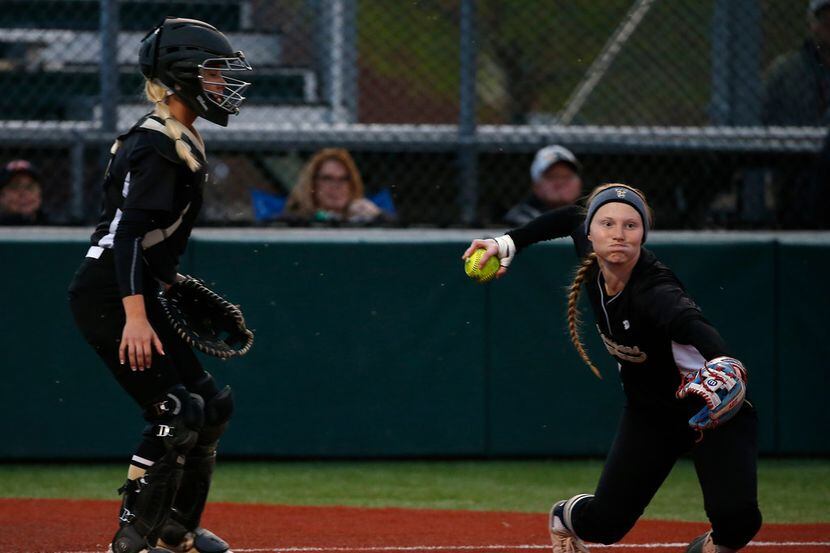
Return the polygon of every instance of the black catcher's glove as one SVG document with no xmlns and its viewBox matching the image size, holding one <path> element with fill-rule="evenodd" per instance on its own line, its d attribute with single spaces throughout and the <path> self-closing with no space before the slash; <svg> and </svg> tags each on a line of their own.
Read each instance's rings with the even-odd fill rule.
<svg viewBox="0 0 830 553">
<path fill-rule="evenodd" d="M 176 282 L 165 291 L 161 291 L 158 298 L 168 319 L 178 334 L 190 345 L 207 354 L 224 359 L 243 355 L 249 351 L 253 343 L 254 335 L 246 326 L 243 315 L 239 307 L 229 302 L 211 290 L 201 281 L 193 277 L 185 275 L 183 279 Z"/>
</svg>

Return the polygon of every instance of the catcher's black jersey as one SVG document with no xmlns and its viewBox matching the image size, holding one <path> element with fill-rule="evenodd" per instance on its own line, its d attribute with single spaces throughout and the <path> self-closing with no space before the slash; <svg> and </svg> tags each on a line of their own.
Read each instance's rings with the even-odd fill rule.
<svg viewBox="0 0 830 553">
<path fill-rule="evenodd" d="M 113 250 L 121 295 L 142 294 L 143 268 L 147 267 L 154 278 L 168 283 L 173 282 L 180 257 L 183 253 L 202 203 L 203 186 L 207 176 L 203 145 L 198 137 L 187 132 L 181 138 L 188 143 L 202 168 L 193 173 L 175 151 L 175 142 L 168 136 L 162 120 L 152 114 L 143 118 L 128 132 L 117 138 L 103 184 L 102 214 L 91 238 L 92 247 L 87 256 L 98 257 L 106 250 Z"/>
<path fill-rule="evenodd" d="M 652 252 L 642 247 L 640 257 L 624 289 L 612 297 L 605 292 L 603 277 L 596 263 L 586 274 L 583 284 L 587 292 L 596 321 L 596 327 L 607 350 L 617 361 L 624 390 L 630 402 L 642 405 L 659 405 L 678 409 L 688 415 L 701 407 L 690 399 L 677 400 L 674 395 L 681 381 L 681 374 L 701 368 L 707 360 L 723 355 L 730 355 L 722 338 L 706 319 L 673 272 L 657 260 Z M 545 214 L 524 226 L 509 232 L 519 250 L 537 241 L 571 235 L 581 257 L 590 252 L 590 245 L 584 231 L 584 213 L 576 206 L 568 206 Z"/>
</svg>

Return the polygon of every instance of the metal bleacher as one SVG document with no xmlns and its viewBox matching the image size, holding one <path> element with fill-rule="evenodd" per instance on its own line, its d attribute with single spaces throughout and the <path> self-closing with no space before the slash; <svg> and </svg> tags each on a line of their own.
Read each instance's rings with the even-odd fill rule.
<svg viewBox="0 0 830 553">
<path fill-rule="evenodd" d="M 51 1 L 4 2 L 4 11 L 0 17 L 0 84 L 5 92 L 0 101 L 0 128 L 30 128 L 91 130 L 100 126 L 102 41 L 99 25 L 99 2 L 87 0 Z M 143 78 L 137 70 L 138 46 L 143 35 L 167 14 L 181 10 L 192 14 L 203 3 L 215 17 L 221 18 L 231 42 L 244 53 L 256 70 L 248 77 L 254 84 L 249 90 L 245 116 L 257 122 L 297 107 L 306 120 L 324 119 L 325 108 L 319 104 L 317 77 L 310 68 L 286 66 L 282 61 L 281 35 L 277 32 L 255 32 L 242 30 L 242 2 L 207 2 L 120 2 L 120 11 L 130 15 L 120 19 L 115 60 L 118 66 L 118 128 L 126 128 L 147 105 L 143 98 Z"/>
</svg>

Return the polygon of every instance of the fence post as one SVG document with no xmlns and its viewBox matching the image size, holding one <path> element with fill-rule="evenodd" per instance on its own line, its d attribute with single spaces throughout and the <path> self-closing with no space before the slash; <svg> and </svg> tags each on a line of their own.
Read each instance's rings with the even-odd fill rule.
<svg viewBox="0 0 830 553">
<path fill-rule="evenodd" d="M 756 0 L 717 0 L 715 4 L 712 23 L 712 85 L 711 114 L 712 122 L 716 125 L 738 125 L 743 126 L 759 124 L 760 115 L 761 79 L 761 53 L 762 33 L 761 8 Z"/>
<path fill-rule="evenodd" d="M 315 10 L 320 14 L 315 51 L 320 63 L 321 87 L 324 101 L 330 106 L 329 123 L 355 122 L 357 118 L 356 14 L 355 0 L 326 0 L 318 3 Z"/>
<path fill-rule="evenodd" d="M 85 145 L 80 132 L 76 134 L 76 139 L 70 147 L 71 183 L 71 188 L 72 194 L 70 204 L 70 216 L 71 222 L 75 223 L 84 222 L 87 210 L 92 208 L 85 203 L 84 174 L 84 161 Z"/>
<path fill-rule="evenodd" d="M 459 198 L 462 224 L 469 225 L 476 221 L 478 200 L 476 128 L 476 73 L 477 57 L 476 32 L 476 9 L 475 0 L 461 0 L 460 31 L 460 110 L 458 131 L 459 137 L 459 163 L 460 179 Z"/>
<path fill-rule="evenodd" d="M 713 125 L 752 126 L 760 124 L 762 87 L 761 49 L 763 40 L 761 7 L 756 0 L 717 0 L 714 8 L 712 26 L 712 83 L 711 116 Z M 765 197 L 765 182 L 767 171 L 763 168 L 751 167 L 744 170 L 739 189 L 739 202 L 738 215 L 743 222 L 758 223 L 769 218 Z"/>
<path fill-rule="evenodd" d="M 119 27 L 118 0 L 100 0 L 100 45 L 101 49 L 100 82 L 101 130 L 113 133 L 117 128 L 119 92 L 118 51 L 118 35 Z"/>
<path fill-rule="evenodd" d="M 100 91 L 99 97 L 100 115 L 100 130 L 113 135 L 117 132 L 118 122 L 119 88 L 118 39 L 120 26 L 118 0 L 101 0 L 99 12 L 100 65 L 99 69 Z M 86 144 L 84 143 L 83 136 L 79 134 L 78 139 L 70 148 L 71 180 L 72 198 L 70 204 L 70 216 L 76 221 L 86 221 L 96 198 L 85 198 L 84 181 L 84 161 Z M 101 166 L 103 167 L 108 157 L 108 148 L 101 148 Z"/>
</svg>

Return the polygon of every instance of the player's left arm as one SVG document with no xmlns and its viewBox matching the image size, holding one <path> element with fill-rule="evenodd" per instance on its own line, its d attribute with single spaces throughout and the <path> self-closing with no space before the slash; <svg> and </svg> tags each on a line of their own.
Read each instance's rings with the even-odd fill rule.
<svg viewBox="0 0 830 553">
<path fill-rule="evenodd" d="M 701 367 L 684 375 L 676 394 L 679 399 L 691 395 L 699 398 L 704 405 L 689 421 L 689 425 L 696 430 L 711 429 L 735 416 L 743 404 L 746 393 L 747 372 L 744 366 L 732 353 L 721 335 L 704 317 L 700 309 L 678 282 L 667 280 L 643 291 L 645 309 L 655 326 L 666 333 L 673 342 L 694 347 L 705 361 Z"/>
<path fill-rule="evenodd" d="M 689 421 L 690 426 L 697 430 L 707 430 L 725 422 L 734 417 L 742 407 L 746 394 L 747 372 L 742 362 L 730 354 L 724 341 L 716 329 L 701 317 L 690 318 L 678 325 L 675 341 L 695 346 L 707 360 L 703 367 L 693 372 L 686 374 L 677 391 L 677 397 L 682 398 L 691 395 L 699 398 L 706 404 Z"/>
</svg>

